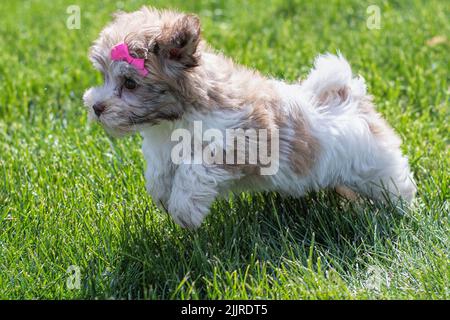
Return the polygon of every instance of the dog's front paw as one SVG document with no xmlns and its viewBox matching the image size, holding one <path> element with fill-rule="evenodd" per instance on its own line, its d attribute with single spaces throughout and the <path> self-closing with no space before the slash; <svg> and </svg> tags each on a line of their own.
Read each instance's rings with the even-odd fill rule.
<svg viewBox="0 0 450 320">
<path fill-rule="evenodd" d="M 209 208 L 202 207 L 188 199 L 175 199 L 171 198 L 169 201 L 168 208 L 169 213 L 177 224 L 184 228 L 195 229 L 199 227 L 203 221 L 205 216 L 209 213 Z"/>
<path fill-rule="evenodd" d="M 168 202 L 170 195 L 171 189 L 170 191 L 170 186 L 167 186 L 161 179 L 157 179 L 153 180 L 148 179 L 146 185 L 146 189 L 148 194 L 151 196 L 154 203 L 158 208 L 162 210 L 167 211 Z"/>
<path fill-rule="evenodd" d="M 149 192 L 150 195 L 154 204 L 160 210 L 166 212 L 168 207 L 168 200 L 167 196 L 162 195 L 158 195 L 154 193 L 151 193 Z"/>
</svg>

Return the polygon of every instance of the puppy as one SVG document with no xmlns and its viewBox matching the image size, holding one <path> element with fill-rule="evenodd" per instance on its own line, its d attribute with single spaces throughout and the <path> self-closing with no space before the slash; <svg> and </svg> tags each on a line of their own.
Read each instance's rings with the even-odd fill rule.
<svg viewBox="0 0 450 320">
<path fill-rule="evenodd" d="M 101 86 L 88 89 L 83 98 L 91 118 L 99 122 L 109 133 L 120 136 L 140 131 L 143 138 L 143 152 L 147 163 L 146 174 L 146 187 L 155 202 L 168 211 L 180 226 L 192 228 L 200 226 L 214 200 L 231 192 L 250 191 L 272 191 L 299 197 L 311 190 L 335 187 L 350 198 L 359 193 L 376 201 L 396 201 L 400 199 L 411 202 L 415 193 L 415 187 L 406 157 L 401 154 L 399 137 L 375 110 L 362 77 L 353 77 L 349 64 L 342 56 L 324 55 L 318 57 L 308 77 L 302 83 L 290 84 L 265 77 L 257 72 L 235 64 L 229 59 L 211 49 L 200 36 L 200 20 L 193 15 L 144 7 L 137 12 L 116 14 L 113 22 L 102 31 L 90 50 L 90 58 L 95 68 L 103 74 L 104 82 Z"/>
</svg>

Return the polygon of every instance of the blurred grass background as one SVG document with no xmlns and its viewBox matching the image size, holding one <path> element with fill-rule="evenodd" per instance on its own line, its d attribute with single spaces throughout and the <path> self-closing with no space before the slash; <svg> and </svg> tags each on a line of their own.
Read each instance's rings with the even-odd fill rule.
<svg viewBox="0 0 450 320">
<path fill-rule="evenodd" d="M 441 299 L 450 297 L 449 280 L 449 69 L 450 1 L 315 1 L 311 0 L 237 1 L 202 0 L 198 1 L 37 1 L 1 1 L 0 6 L 0 184 L 0 299 L 29 298 L 283 298 L 287 299 L 368 298 L 408 298 Z M 302 199 L 281 199 L 275 194 L 242 195 L 227 202 L 219 202 L 200 230 L 193 232 L 180 229 L 165 215 L 157 211 L 145 191 L 143 173 L 144 165 L 138 136 L 117 140 L 110 139 L 97 125 L 88 125 L 81 99 L 84 89 L 102 81 L 87 59 L 88 48 L 115 10 L 133 11 L 144 4 L 192 12 L 201 16 L 204 39 L 240 63 L 271 76 L 293 80 L 306 75 L 318 53 L 341 51 L 350 62 L 354 71 L 364 76 L 380 110 L 404 140 L 403 148 L 410 160 L 418 185 L 418 199 L 415 208 L 402 216 L 393 209 L 347 203 L 329 192 L 311 194 Z M 381 30 L 369 30 L 366 25 L 368 5 L 377 4 L 381 11 Z M 78 5 L 81 11 L 81 29 L 71 30 L 66 27 L 69 5 Z M 72 265 L 79 266 L 81 275 L 80 288 L 72 290 L 67 285 L 67 269 Z"/>
</svg>

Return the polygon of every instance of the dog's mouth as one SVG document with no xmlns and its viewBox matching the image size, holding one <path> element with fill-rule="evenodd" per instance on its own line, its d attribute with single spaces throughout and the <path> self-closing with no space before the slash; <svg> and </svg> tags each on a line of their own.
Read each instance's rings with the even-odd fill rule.
<svg viewBox="0 0 450 320">
<path fill-rule="evenodd" d="M 95 117 L 94 121 L 99 123 L 104 129 L 107 133 L 115 137 L 122 137 L 133 134 L 140 131 L 152 126 L 158 125 L 163 120 L 153 119 L 149 117 L 135 117 L 132 115 L 123 115 L 119 117 L 115 114 L 108 114 L 106 111 L 105 114 L 100 115 L 99 117 Z"/>
<path fill-rule="evenodd" d="M 107 133 L 108 134 L 115 137 L 121 137 L 135 133 L 137 129 L 136 125 L 126 117 L 120 116 L 113 112 L 109 112 L 106 109 L 105 112 L 99 115 L 97 115 L 90 113 L 89 117 L 92 122 L 96 122 L 100 124 Z"/>
<path fill-rule="evenodd" d="M 98 121 L 105 131 L 108 134 L 114 137 L 118 137 L 118 138 L 130 135 L 136 132 L 137 130 L 131 125 L 126 126 L 124 125 L 118 125 L 112 126 L 99 119 L 99 121 Z"/>
<path fill-rule="evenodd" d="M 113 128 L 103 125 L 103 127 L 106 133 L 111 136 L 117 138 L 119 138 L 127 136 L 133 133 L 134 133 L 134 131 L 126 130 L 122 128 Z"/>
</svg>

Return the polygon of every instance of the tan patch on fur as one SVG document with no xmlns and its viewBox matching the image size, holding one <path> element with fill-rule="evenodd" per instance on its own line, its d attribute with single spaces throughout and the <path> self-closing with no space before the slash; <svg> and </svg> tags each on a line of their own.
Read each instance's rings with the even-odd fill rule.
<svg viewBox="0 0 450 320">
<path fill-rule="evenodd" d="M 246 176 L 257 176 L 261 175 L 261 168 L 259 165 L 245 164 L 223 164 L 218 166 L 226 170 L 235 174 L 243 173 Z"/>
<path fill-rule="evenodd" d="M 309 173 L 313 166 L 316 160 L 320 150 L 320 146 L 319 142 L 316 138 L 311 135 L 308 125 L 302 116 L 298 115 L 296 118 L 292 119 L 293 128 L 295 132 L 295 136 L 292 142 L 292 150 L 289 158 L 291 162 L 291 169 L 296 173 L 300 175 L 305 175 Z"/>
<path fill-rule="evenodd" d="M 389 145 L 393 148 L 397 148 L 400 147 L 401 141 L 399 137 L 385 120 L 381 116 L 376 110 L 374 105 L 372 101 L 372 97 L 366 96 L 360 103 L 358 107 L 364 116 L 364 118 L 366 121 L 369 129 L 372 134 L 379 142 L 384 144 Z"/>
<path fill-rule="evenodd" d="M 245 121 L 244 130 L 248 129 L 252 129 L 256 130 L 257 137 L 256 146 L 258 157 L 261 151 L 260 149 L 261 137 L 259 134 L 259 129 L 267 129 L 267 138 L 266 143 L 268 156 L 271 157 L 271 147 L 272 131 L 278 129 L 276 123 L 275 111 L 276 106 L 273 97 L 274 94 L 270 88 L 266 89 L 265 94 L 269 93 L 268 97 L 260 97 L 252 96 L 249 100 L 257 99 L 253 105 L 249 116 Z M 243 174 L 252 176 L 261 174 L 261 169 L 264 165 L 259 162 L 259 157 L 257 158 L 257 164 L 252 164 L 248 163 L 249 155 L 249 148 L 247 143 L 245 150 L 235 149 L 233 157 L 234 161 L 232 164 L 227 164 L 224 166 L 227 170 L 231 170 L 235 172 L 242 172 Z M 237 161 L 239 153 L 245 155 L 245 164 L 238 164 Z"/>
<path fill-rule="evenodd" d="M 347 100 L 349 96 L 349 89 L 348 87 L 344 87 L 337 90 L 334 90 L 328 91 L 319 96 L 317 101 L 319 106 L 329 105 L 336 102 L 337 100 L 340 103 Z"/>
<path fill-rule="evenodd" d="M 252 107 L 246 128 L 263 129 L 268 129 L 267 144 L 268 150 L 271 151 L 271 130 L 285 128 L 291 124 L 295 133 L 295 137 L 291 142 L 292 147 L 290 157 L 292 171 L 300 175 L 306 175 L 312 168 L 317 158 L 320 148 L 318 140 L 311 135 L 308 125 L 302 116 L 298 115 L 294 118 L 289 118 L 279 106 L 280 98 L 268 81 L 256 72 L 243 70 L 238 80 L 242 81 L 239 85 L 234 87 L 240 93 L 226 92 L 219 89 L 214 92 L 214 97 L 221 97 L 220 102 L 226 101 L 230 103 L 224 105 L 230 108 L 242 108 L 251 105 Z M 256 165 L 243 164 L 228 164 L 224 166 L 227 170 L 239 171 L 249 175 L 260 175 L 261 163 Z M 242 98 L 241 99 L 233 101 L 228 98 L 234 96 Z M 280 136 L 280 139 L 287 138 Z M 247 93 L 242 96 L 242 92 Z"/>
<path fill-rule="evenodd" d="M 219 167 L 235 174 L 241 173 L 245 175 L 256 176 L 261 175 L 261 167 L 258 163 L 254 164 L 251 164 L 247 162 L 243 164 L 237 164 L 238 154 L 239 150 L 234 149 L 233 156 L 233 160 L 229 164 L 227 161 L 227 152 L 223 149 L 222 160 L 223 163 L 214 163 L 215 166 Z M 245 159 L 248 159 L 248 149 L 246 149 L 244 155 Z M 204 143 L 203 147 L 208 144 Z"/>
<path fill-rule="evenodd" d="M 341 185 L 342 186 L 337 186 L 335 189 L 336 192 L 343 197 L 351 201 L 355 201 L 358 200 L 358 194 L 349 188 L 345 186 Z"/>
</svg>

